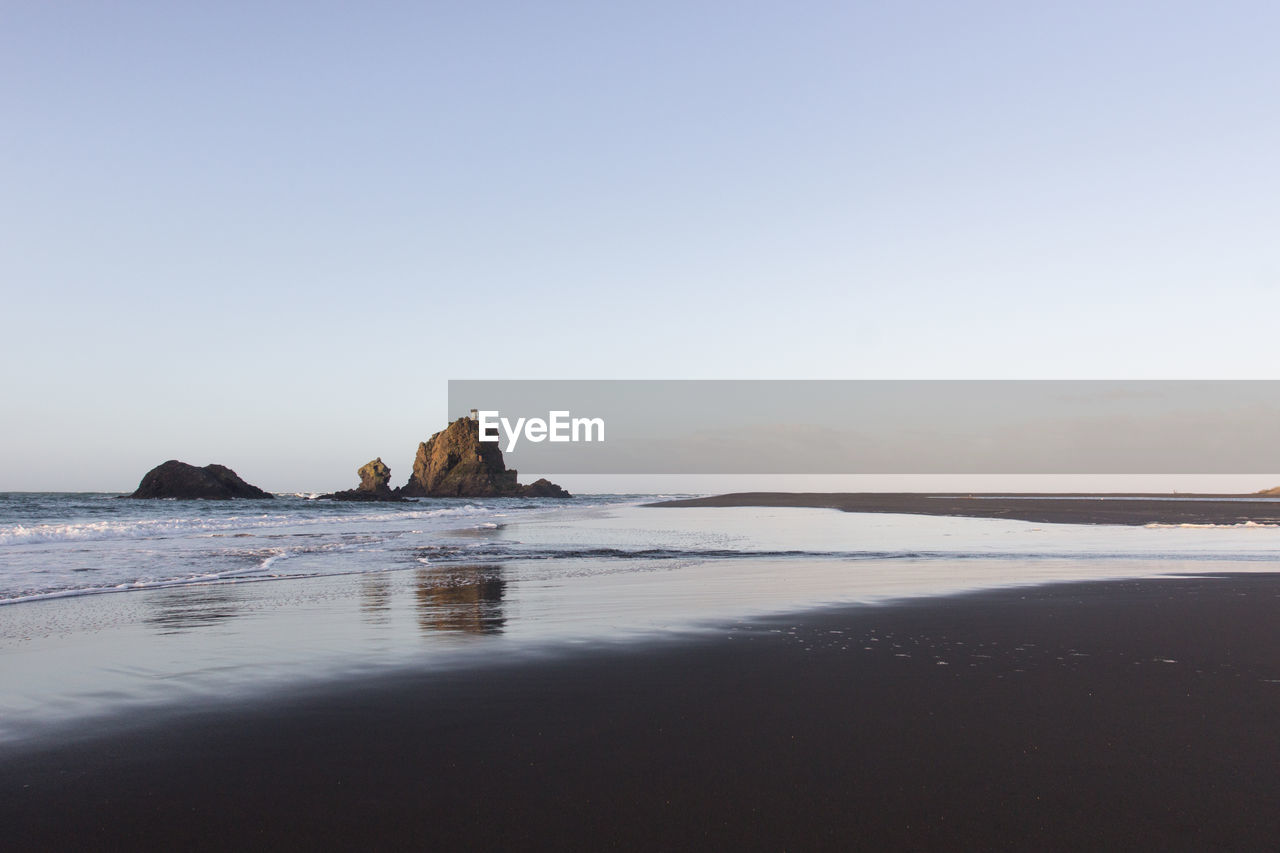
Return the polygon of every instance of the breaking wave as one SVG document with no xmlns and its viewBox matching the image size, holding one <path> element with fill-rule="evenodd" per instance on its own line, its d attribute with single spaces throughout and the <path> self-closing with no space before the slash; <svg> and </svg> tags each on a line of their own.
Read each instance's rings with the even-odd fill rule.
<svg viewBox="0 0 1280 853">
<path fill-rule="evenodd" d="M 0 528 L 0 546 L 66 541 L 94 541 L 118 539 L 147 539 L 218 533 L 232 531 L 331 524 L 335 521 L 362 523 L 473 516 L 493 514 L 495 509 L 469 505 L 417 511 L 360 515 L 343 515 L 339 517 L 285 515 L 236 516 L 217 518 L 202 517 L 112 520 L 55 524 L 11 524 Z"/>
</svg>

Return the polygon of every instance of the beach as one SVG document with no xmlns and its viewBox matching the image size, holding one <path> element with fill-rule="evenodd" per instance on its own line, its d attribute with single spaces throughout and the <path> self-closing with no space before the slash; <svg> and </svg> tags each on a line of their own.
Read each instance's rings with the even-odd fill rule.
<svg viewBox="0 0 1280 853">
<path fill-rule="evenodd" d="M 1279 829 L 1280 811 L 1270 801 L 1280 757 L 1274 723 L 1280 704 L 1280 527 L 1263 524 L 1048 524 L 1020 520 L 788 507 L 651 507 L 654 496 L 603 496 L 569 503 L 429 502 L 369 510 L 277 498 L 269 510 L 172 504 L 134 509 L 118 501 L 75 495 L 14 499 L 33 516 L 1 530 L 0 575 L 11 595 L 0 617 L 0 813 L 13 849 L 401 849 L 926 849 L 985 848 L 1092 849 L 1130 844 L 1168 848 L 1259 847 Z"/>
<path fill-rule="evenodd" d="M 408 667 L 232 706 L 197 707 L 9 751 L 0 767 L 0 814 L 12 849 L 524 848 L 907 849 L 1001 848 L 1082 849 L 1136 845 L 1160 849 L 1259 848 L 1272 843 L 1280 823 L 1272 792 L 1280 781 L 1280 739 L 1274 727 L 1280 698 L 1280 576 L 1257 574 L 1064 584 L 906 600 L 886 605 L 828 607 L 725 624 L 699 633 L 634 644 L 605 644 L 438 673 Z"/>
<path fill-rule="evenodd" d="M 1280 500 L 1277 496 L 1210 494 L 1032 494 L 930 493 L 823 493 L 749 492 L 667 501 L 653 505 L 669 507 L 798 507 L 839 509 L 846 512 L 903 514 L 983 518 L 999 518 L 1040 523 L 1142 525 L 1195 525 L 1280 524 Z"/>
</svg>

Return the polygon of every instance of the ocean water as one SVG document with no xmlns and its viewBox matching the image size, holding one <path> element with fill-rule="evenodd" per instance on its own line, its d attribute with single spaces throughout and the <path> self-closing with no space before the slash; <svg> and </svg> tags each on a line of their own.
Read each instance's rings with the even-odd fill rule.
<svg viewBox="0 0 1280 853">
<path fill-rule="evenodd" d="M 1068 580 L 1276 571 L 1280 564 L 1280 527 L 1129 527 L 1038 524 L 1007 520 L 845 513 L 821 508 L 655 508 L 639 506 L 657 496 L 611 495 L 558 500 L 428 500 L 403 504 L 332 503 L 288 495 L 273 501 L 200 502 L 119 500 L 109 495 L 8 494 L 0 497 L 0 741 L 85 730 L 88 723 L 125 718 L 138 708 L 189 708 L 212 702 L 239 702 L 365 672 L 478 665 L 576 648 L 716 631 L 753 617 L 839 604 L 879 605 L 905 597 Z"/>
<path fill-rule="evenodd" d="M 282 495 L 273 500 L 198 501 L 121 499 L 118 495 L 91 493 L 0 493 L 0 605 L 43 598 L 197 584 L 244 582 L 403 569 L 423 564 L 423 555 L 442 541 L 441 531 L 484 528 L 547 511 L 573 512 L 637 499 L 633 496 L 602 496 L 569 501 L 525 498 L 473 499 L 435 499 L 404 503 L 327 502 L 300 495 Z"/>
</svg>

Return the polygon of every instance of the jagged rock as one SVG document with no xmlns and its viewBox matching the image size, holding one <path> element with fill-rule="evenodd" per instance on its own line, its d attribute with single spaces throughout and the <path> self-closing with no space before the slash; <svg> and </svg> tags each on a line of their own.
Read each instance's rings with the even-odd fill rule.
<svg viewBox="0 0 1280 853">
<path fill-rule="evenodd" d="M 271 499 L 273 495 L 244 481 L 230 469 L 222 465 L 212 464 L 200 468 L 177 460 L 170 460 L 148 472 L 143 478 L 137 490 L 128 497 L 137 498 L 231 499 L 235 498 L 256 499 Z"/>
<path fill-rule="evenodd" d="M 499 496 L 572 497 L 568 492 L 544 479 L 526 486 L 518 484 L 516 470 L 506 468 L 498 442 L 479 442 L 478 421 L 462 417 L 419 445 L 410 480 L 397 490 L 399 494 L 410 497 L 495 497 Z"/>
<path fill-rule="evenodd" d="M 379 457 L 359 468 L 357 472 L 361 482 L 357 488 L 323 495 L 319 499 L 346 501 L 388 501 L 393 502 L 406 500 L 389 487 L 390 470 Z"/>
<path fill-rule="evenodd" d="M 517 486 L 516 472 L 507 470 L 497 443 L 479 442 L 478 422 L 465 418 L 453 422 L 446 428 L 419 445 L 410 479 L 400 490 L 405 496 L 490 496 L 508 493 Z"/>
<path fill-rule="evenodd" d="M 358 469 L 357 473 L 360 479 L 359 491 L 374 492 L 390 491 L 390 469 L 382 461 L 380 456 Z"/>
</svg>

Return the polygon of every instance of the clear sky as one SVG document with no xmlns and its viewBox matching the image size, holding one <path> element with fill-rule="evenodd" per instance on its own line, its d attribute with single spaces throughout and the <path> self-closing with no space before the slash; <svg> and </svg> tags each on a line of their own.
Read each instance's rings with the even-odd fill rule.
<svg viewBox="0 0 1280 853">
<path fill-rule="evenodd" d="M 1280 315 L 1280 7 L 1268 2 L 522 3 L 472 2 L 86 3 L 9 0 L 0 7 L 0 374 L 0 489 L 131 489 L 148 468 L 168 458 L 224 463 L 268 490 L 348 488 L 359 464 L 378 454 L 404 479 L 417 442 L 444 424 L 448 378 L 1277 378 L 1276 318 Z"/>
</svg>

